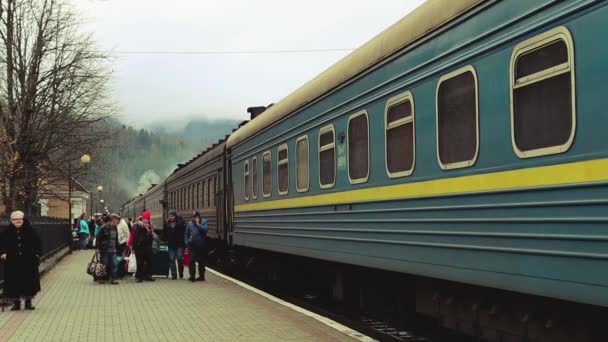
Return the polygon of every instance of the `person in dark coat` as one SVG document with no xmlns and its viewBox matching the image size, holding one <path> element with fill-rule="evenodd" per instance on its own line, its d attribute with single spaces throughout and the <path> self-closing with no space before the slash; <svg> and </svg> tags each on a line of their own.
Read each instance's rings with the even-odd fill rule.
<svg viewBox="0 0 608 342">
<path fill-rule="evenodd" d="M 189 222 L 186 228 L 184 239 L 187 245 L 190 257 L 189 262 L 189 273 L 190 275 L 189 280 L 193 282 L 197 280 L 200 281 L 205 281 L 206 261 L 207 257 L 206 244 L 206 237 L 208 229 L 208 224 L 207 220 L 202 218 L 200 213 L 196 210 L 192 215 L 192 221 Z M 198 263 L 199 273 L 199 277 L 195 278 L 196 272 L 196 263 Z"/>
<path fill-rule="evenodd" d="M 25 299 L 25 310 L 33 310 L 36 308 L 32 304 L 32 299 L 40 290 L 39 264 L 42 253 L 42 245 L 41 240 L 37 232 L 33 229 L 28 221 L 24 219 L 24 213 L 20 211 L 16 211 L 11 214 L 10 218 L 11 222 L 7 230 L 4 231 L 0 237 L 0 258 L 5 264 L 4 295 L 12 300 L 14 304 L 10 311 L 16 311 L 21 309 L 21 299 Z"/>
<path fill-rule="evenodd" d="M 184 238 L 186 227 L 184 220 L 178 215 L 176 210 L 170 210 L 168 214 L 168 219 L 164 224 L 161 237 L 163 241 L 168 244 L 168 249 L 171 274 L 173 280 L 177 279 L 176 264 L 176 258 L 178 267 L 180 279 L 183 279 L 184 270 L 183 257 L 185 247 L 185 242 Z"/>
<path fill-rule="evenodd" d="M 151 215 L 149 211 L 145 211 L 142 215 L 142 220 L 135 223 L 133 227 L 134 232 L 133 239 L 132 249 L 136 256 L 137 268 L 135 276 L 137 278 L 137 282 L 141 282 L 145 280 L 150 281 L 155 281 L 152 277 L 152 265 L 151 267 L 153 253 L 152 248 L 153 238 L 153 231 L 154 229 L 150 221 Z"/>
<path fill-rule="evenodd" d="M 121 218 L 118 214 L 112 214 L 111 217 L 110 222 L 105 223 L 100 229 L 96 237 L 96 245 L 97 251 L 100 255 L 102 262 L 106 267 L 107 273 L 106 277 L 113 286 L 119 283 L 115 280 L 117 277 L 117 263 L 116 259 L 119 243 L 117 226 Z M 106 279 L 100 279 L 99 283 L 105 283 Z"/>
</svg>

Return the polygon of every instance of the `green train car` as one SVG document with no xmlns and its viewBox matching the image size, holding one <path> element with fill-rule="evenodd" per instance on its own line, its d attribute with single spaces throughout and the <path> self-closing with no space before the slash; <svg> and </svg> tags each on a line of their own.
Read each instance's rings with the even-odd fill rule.
<svg viewBox="0 0 608 342">
<path fill-rule="evenodd" d="M 233 133 L 226 143 L 233 211 L 229 229 L 233 245 L 412 275 L 418 311 L 437 317 L 454 317 L 458 329 L 472 332 L 487 323 L 500 330 L 545 341 L 590 340 L 573 322 L 551 330 L 569 305 L 578 304 L 570 312 L 606 313 L 608 298 L 608 144 L 604 130 L 608 125 L 608 112 L 603 108 L 608 94 L 607 2 L 586 0 L 431 0 Z M 513 312 L 509 322 L 480 323 L 480 317 L 489 319 L 510 304 L 496 299 L 504 294 L 524 303 L 526 298 L 547 298 L 559 303 L 558 310 L 526 308 L 503 310 Z M 498 332 L 477 332 L 487 339 L 502 340 Z M 490 302 L 482 313 L 478 304 Z"/>
</svg>

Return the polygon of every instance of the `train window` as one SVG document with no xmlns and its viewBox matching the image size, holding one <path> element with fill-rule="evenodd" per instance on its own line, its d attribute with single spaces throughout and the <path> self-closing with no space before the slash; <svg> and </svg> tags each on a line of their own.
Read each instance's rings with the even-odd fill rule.
<svg viewBox="0 0 608 342">
<path fill-rule="evenodd" d="M 204 180 L 203 181 L 203 185 L 205 188 L 205 190 L 203 190 L 203 203 L 205 206 L 205 208 L 209 208 L 209 201 L 207 198 L 207 191 L 209 191 L 209 182 L 208 184 L 206 179 Z"/>
<path fill-rule="evenodd" d="M 309 190 L 309 142 L 307 136 L 304 136 L 297 139 L 296 144 L 296 188 L 298 192 L 305 192 Z"/>
<path fill-rule="evenodd" d="M 208 195 L 211 193 L 211 177 L 210 177 L 208 178 L 207 179 L 207 208 L 211 208 L 211 196 Z M 250 191 L 246 190 L 247 194 L 247 199 L 249 199 L 249 192 Z M 248 164 L 247 162 L 248 165 L 247 165 L 249 169 L 249 162 Z"/>
<path fill-rule="evenodd" d="M 392 178 L 411 175 L 414 167 L 415 153 L 415 135 L 413 98 L 411 92 L 407 92 L 389 99 L 386 106 L 385 119 L 386 167 L 388 175 Z"/>
<path fill-rule="evenodd" d="M 362 111 L 352 115 L 349 119 L 348 124 L 348 168 L 349 180 L 351 184 L 357 184 L 366 182 L 369 177 L 369 146 L 368 115 L 366 111 Z"/>
<path fill-rule="evenodd" d="M 263 197 L 270 197 L 272 192 L 272 181 L 271 158 L 271 151 L 266 151 L 263 155 Z"/>
<path fill-rule="evenodd" d="M 278 147 L 277 167 L 278 173 L 278 189 L 279 195 L 286 195 L 288 192 L 289 181 L 288 158 L 288 148 L 286 143 Z"/>
<path fill-rule="evenodd" d="M 244 164 L 244 196 L 245 200 L 249 200 L 249 193 L 250 179 L 249 160 L 246 160 Z M 209 185 L 207 182 L 207 190 L 209 190 Z M 208 199 L 209 197 L 207 193 L 207 195 L 207 202 L 208 204 Z"/>
<path fill-rule="evenodd" d="M 320 187 L 323 189 L 334 187 L 335 183 L 336 172 L 335 153 L 335 133 L 333 125 L 329 125 L 321 128 L 319 132 L 319 175 Z"/>
<path fill-rule="evenodd" d="M 576 126 L 574 50 L 573 39 L 568 29 L 562 26 L 549 31 L 518 44 L 514 49 L 511 61 L 511 96 L 512 144 L 517 155 L 521 158 L 525 158 L 560 153 L 567 151 L 573 143 Z"/>
<path fill-rule="evenodd" d="M 258 185 L 257 166 L 257 157 L 253 157 L 252 162 L 252 195 L 253 199 L 257 199 L 258 189 Z"/>
<path fill-rule="evenodd" d="M 204 195 L 205 197 L 205 182 L 203 181 L 200 182 L 201 186 L 201 195 L 200 193 L 201 208 L 203 208 L 205 204 Z"/>
<path fill-rule="evenodd" d="M 477 77 L 474 67 L 469 65 L 441 77 L 438 83 L 436 99 L 437 103 L 436 121 L 437 137 L 437 151 L 439 163 L 442 169 L 446 170 L 472 166 L 476 161 L 479 147 L 478 102 Z"/>
<path fill-rule="evenodd" d="M 215 176 L 214 176 L 210 178 L 211 186 L 210 194 L 211 206 L 213 208 L 215 208 Z"/>
</svg>

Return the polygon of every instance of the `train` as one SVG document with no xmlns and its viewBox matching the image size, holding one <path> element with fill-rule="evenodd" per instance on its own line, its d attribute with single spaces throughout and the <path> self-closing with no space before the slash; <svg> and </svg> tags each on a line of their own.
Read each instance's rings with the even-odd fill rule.
<svg viewBox="0 0 608 342">
<path fill-rule="evenodd" d="M 398 296 L 414 302 L 415 311 L 438 319 L 441 325 L 493 341 L 587 341 L 597 339 L 597 321 L 608 316 L 608 237 L 606 209 L 608 202 L 608 144 L 602 133 L 608 122 L 608 115 L 602 106 L 606 93 L 608 45 L 600 43 L 608 20 L 607 2 L 587 0 L 430 0 L 273 106 L 249 108 L 250 120 L 201 154 L 177 168 L 165 182 L 123 206 L 132 211 L 142 199 L 154 197 L 153 216 L 165 219 L 170 208 L 187 217 L 194 209 L 203 211 L 211 223 L 210 235 L 218 245 L 262 255 L 293 256 L 331 265 L 330 285 L 336 298 L 348 297 L 350 267 L 385 272 L 387 278 L 404 276 Z M 352 296 L 362 303 L 363 290 Z"/>
</svg>

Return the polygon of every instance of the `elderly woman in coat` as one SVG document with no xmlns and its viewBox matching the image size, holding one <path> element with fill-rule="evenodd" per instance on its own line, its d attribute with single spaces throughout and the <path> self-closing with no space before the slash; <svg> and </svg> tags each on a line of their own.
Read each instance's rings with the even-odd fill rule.
<svg viewBox="0 0 608 342">
<path fill-rule="evenodd" d="M 36 308 L 32 304 L 32 299 L 40 290 L 40 280 L 38 268 L 42 251 L 41 240 L 39 236 L 27 220 L 24 219 L 24 213 L 20 211 L 16 211 L 11 214 L 9 227 L 4 231 L 0 237 L 0 258 L 5 264 L 4 295 L 8 298 L 12 299 L 14 304 L 11 310 L 16 311 L 21 309 L 21 299 L 25 299 L 25 310 L 33 310 Z"/>
</svg>

